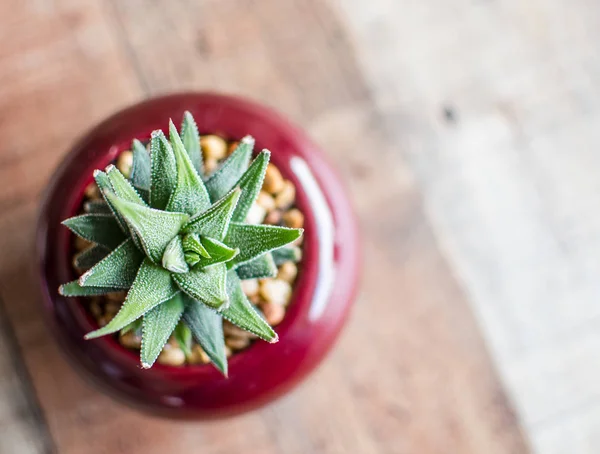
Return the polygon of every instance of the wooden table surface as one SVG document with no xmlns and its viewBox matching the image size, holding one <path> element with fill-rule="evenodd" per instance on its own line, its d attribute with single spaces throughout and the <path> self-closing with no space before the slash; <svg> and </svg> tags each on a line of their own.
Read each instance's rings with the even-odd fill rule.
<svg viewBox="0 0 600 454">
<path fill-rule="evenodd" d="M 600 4 L 593 0 L 429 0 L 85 0 L 5 0 L 0 3 L 0 441 L 0 453 L 162 453 L 169 452 L 236 453 L 354 453 L 593 454 L 600 445 L 600 303 L 600 217 L 593 215 L 600 203 L 600 58 Z M 33 250 L 36 209 L 49 176 L 70 145 L 82 132 L 119 108 L 151 96 L 183 90 L 210 90 L 246 95 L 274 107 L 308 130 L 341 172 L 359 217 L 364 241 L 364 268 L 361 291 L 350 321 L 333 353 L 305 384 L 272 405 L 242 417 L 209 423 L 177 423 L 146 417 L 112 401 L 81 380 L 62 357 L 41 320 Z"/>
</svg>

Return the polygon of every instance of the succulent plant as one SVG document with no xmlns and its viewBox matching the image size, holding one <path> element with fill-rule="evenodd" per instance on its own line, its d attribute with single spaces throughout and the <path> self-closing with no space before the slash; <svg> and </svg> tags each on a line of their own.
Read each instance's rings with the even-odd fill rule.
<svg viewBox="0 0 600 454">
<path fill-rule="evenodd" d="M 58 292 L 65 296 L 94 296 L 120 291 L 128 291 L 121 309 L 107 325 L 87 334 L 86 340 L 142 327 L 141 365 L 146 369 L 152 366 L 171 335 L 185 343 L 193 336 L 217 368 L 227 376 L 227 363 L 223 331 L 223 318 L 269 343 L 277 342 L 277 335 L 244 295 L 240 283 L 242 279 L 273 277 L 277 270 L 271 250 L 285 256 L 281 248 L 300 237 L 303 230 L 275 226 L 246 224 L 245 219 L 261 188 L 270 153 L 265 149 L 250 163 L 255 140 L 247 135 L 218 170 L 208 177 L 204 175 L 198 130 L 191 113 L 185 112 L 180 135 L 171 120 L 169 126 L 169 141 L 161 130 L 153 131 L 150 141 L 150 153 L 138 139 L 132 143 L 133 163 L 128 179 L 113 165 L 93 173 L 104 200 L 87 206 L 89 213 L 73 217 L 63 222 L 74 234 L 95 244 L 77 258 L 80 267 L 90 268 L 77 280 L 62 285 Z"/>
</svg>

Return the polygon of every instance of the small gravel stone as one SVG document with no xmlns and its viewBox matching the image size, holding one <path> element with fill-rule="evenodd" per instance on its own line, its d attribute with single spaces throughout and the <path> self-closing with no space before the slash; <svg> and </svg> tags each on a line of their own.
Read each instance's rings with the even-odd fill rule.
<svg viewBox="0 0 600 454">
<path fill-rule="evenodd" d="M 259 283 L 257 279 L 246 279 L 248 280 L 243 280 L 242 279 L 241 284 L 243 291 L 247 297 L 251 297 L 259 294 Z"/>
<path fill-rule="evenodd" d="M 159 356 L 157 360 L 160 364 L 172 366 L 179 366 L 184 364 L 186 359 L 183 350 L 177 347 L 175 347 L 169 344 L 166 344 Z"/>
<path fill-rule="evenodd" d="M 265 218 L 264 221 L 265 224 L 274 225 L 278 225 L 281 223 L 282 219 L 282 212 L 279 210 L 274 210 L 270 212 L 269 212 Z"/>
<path fill-rule="evenodd" d="M 98 199 L 102 196 L 97 185 L 95 182 L 91 182 L 85 189 L 84 192 L 85 196 L 89 199 Z"/>
<path fill-rule="evenodd" d="M 289 283 L 293 283 L 297 276 L 298 270 L 296 264 L 290 261 L 291 262 L 284 262 L 279 268 L 278 272 L 277 279 L 285 281 Z"/>
<path fill-rule="evenodd" d="M 227 337 L 225 343 L 226 341 L 226 346 L 230 347 L 233 350 L 240 350 L 245 348 L 250 345 L 250 339 L 247 337 Z"/>
<path fill-rule="evenodd" d="M 232 141 L 228 146 L 227 152 L 227 156 L 231 155 L 237 148 L 239 144 L 240 143 L 236 141 Z"/>
<path fill-rule="evenodd" d="M 277 194 L 275 198 L 275 204 L 277 208 L 284 209 L 290 206 L 294 202 L 296 194 L 295 187 L 288 179 L 284 183 L 283 188 Z"/>
<path fill-rule="evenodd" d="M 206 174 L 209 175 L 211 174 L 218 168 L 219 164 L 217 160 L 213 159 L 205 159 L 204 162 L 204 169 Z"/>
<path fill-rule="evenodd" d="M 121 303 L 125 300 L 127 293 L 128 292 L 122 291 L 120 292 L 113 292 L 106 294 L 106 299 L 109 301 L 114 302 Z"/>
<path fill-rule="evenodd" d="M 295 208 L 289 210 L 283 214 L 283 219 L 284 223 L 287 227 L 294 228 L 302 228 L 304 225 L 304 217 L 303 213 L 299 210 Z"/>
<path fill-rule="evenodd" d="M 118 335 L 120 344 L 127 348 L 134 349 L 141 349 L 142 336 L 138 335 L 133 331 L 126 332 L 128 333 Z"/>
<path fill-rule="evenodd" d="M 196 344 L 192 346 L 191 355 L 187 359 L 190 364 L 208 364 L 210 361 L 210 359 L 203 349 L 198 345 Z"/>
<path fill-rule="evenodd" d="M 127 178 L 129 178 L 133 162 L 133 152 L 128 150 L 121 153 L 118 157 L 116 162 L 116 166 L 121 173 Z"/>
<path fill-rule="evenodd" d="M 226 156 L 228 148 L 227 142 L 221 137 L 216 135 L 207 135 L 201 137 L 200 142 L 202 150 L 205 160 L 213 159 L 218 161 Z"/>
<path fill-rule="evenodd" d="M 290 284 L 284 280 L 278 279 L 262 279 L 260 283 L 260 294 L 266 302 L 281 305 L 285 305 L 290 301 L 292 290 Z"/>
<path fill-rule="evenodd" d="M 229 346 L 225 345 L 225 350 L 226 358 L 230 358 L 233 354 L 233 352 L 231 348 Z"/>
<path fill-rule="evenodd" d="M 283 319 L 285 315 L 285 309 L 282 305 L 278 304 L 268 303 L 265 302 L 260 305 L 260 309 L 261 309 L 265 317 L 265 319 L 269 325 L 274 326 L 278 325 Z"/>
<path fill-rule="evenodd" d="M 268 212 L 270 212 L 275 209 L 275 200 L 270 194 L 263 190 L 261 190 L 258 195 L 256 203 L 262 207 Z"/>
<path fill-rule="evenodd" d="M 250 208 L 247 215 L 246 220 L 247 224 L 259 224 L 263 223 L 267 213 L 265 209 L 261 206 L 256 203 L 254 203 Z"/>
<path fill-rule="evenodd" d="M 87 249 L 91 246 L 92 246 L 92 243 L 78 236 L 75 236 L 74 245 L 76 250 L 79 251 L 83 251 Z"/>
<path fill-rule="evenodd" d="M 284 180 L 278 168 L 274 165 L 270 163 L 267 167 L 263 184 L 263 189 L 271 194 L 277 194 L 283 189 L 284 185 Z"/>
<path fill-rule="evenodd" d="M 227 321 L 225 321 L 223 325 L 223 329 L 225 336 L 230 337 L 238 337 L 257 338 L 254 334 L 244 330 L 233 324 Z"/>
</svg>

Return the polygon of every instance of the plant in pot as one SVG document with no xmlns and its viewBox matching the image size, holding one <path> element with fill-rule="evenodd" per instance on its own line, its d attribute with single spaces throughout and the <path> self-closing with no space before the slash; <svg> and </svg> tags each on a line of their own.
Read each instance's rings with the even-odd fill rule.
<svg viewBox="0 0 600 454">
<path fill-rule="evenodd" d="M 106 391 L 126 403 L 165 416 L 191 418 L 217 417 L 246 411 L 270 401 L 289 390 L 319 364 L 336 339 L 352 303 L 358 272 L 357 236 L 354 218 L 339 182 L 312 142 L 282 117 L 255 103 L 223 95 L 186 93 L 147 101 L 119 112 L 91 131 L 76 145 L 54 175 L 42 208 L 37 239 L 41 270 L 44 312 L 55 336 L 76 367 Z M 169 118 L 184 118 L 179 131 Z"/>
<path fill-rule="evenodd" d="M 190 112 L 185 112 L 180 134 L 171 120 L 169 126 L 169 139 L 159 130 L 153 132 L 147 148 L 137 139 L 132 144 L 132 152 L 126 150 L 117 159 L 117 166 L 110 164 L 104 171 L 94 170 L 94 177 L 102 199 L 93 197 L 84 204 L 85 213 L 66 220 L 62 223 L 81 239 L 92 244 L 74 257 L 74 267 L 85 272 L 76 280 L 60 286 L 59 293 L 64 296 L 84 297 L 110 295 L 101 306 L 115 308 L 100 319 L 105 325 L 86 335 L 86 340 L 119 333 L 122 345 L 141 349 L 141 367 L 150 369 L 160 355 L 166 365 L 203 362 L 206 357 L 222 374 L 227 375 L 227 347 L 242 343 L 245 347 L 244 334 L 226 345 L 223 324 L 224 319 L 236 327 L 270 343 L 278 342 L 278 337 L 266 320 L 278 322 L 280 317 L 271 313 L 284 309 L 290 291 L 288 279 L 275 279 L 279 273 L 274 254 L 283 273 L 299 255 L 299 248 L 284 248 L 301 237 L 302 229 L 267 224 L 257 225 L 247 221 L 263 222 L 267 207 L 289 208 L 293 201 L 293 191 L 277 187 L 276 197 L 261 191 L 271 152 L 264 150 L 249 164 L 255 140 L 248 136 L 228 147 L 214 144 L 204 147 L 209 159 L 223 158 L 225 148 L 232 150 L 215 171 L 206 176 L 197 127 Z M 256 297 L 262 311 L 247 298 L 257 296 L 252 288 L 258 284 L 264 298 Z M 285 217 L 298 222 L 290 209 Z M 263 214 L 258 216 L 250 212 L 253 208 Z M 259 194 L 263 202 L 255 205 Z M 244 279 L 253 283 L 244 287 Z M 118 168 L 119 163 L 129 180 Z"/>
</svg>

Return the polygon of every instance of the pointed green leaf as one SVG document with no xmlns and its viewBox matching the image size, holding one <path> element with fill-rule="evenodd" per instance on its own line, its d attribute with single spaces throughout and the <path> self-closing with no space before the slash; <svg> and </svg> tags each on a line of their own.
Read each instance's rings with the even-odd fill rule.
<svg viewBox="0 0 600 454">
<path fill-rule="evenodd" d="M 222 240 L 225 236 L 232 215 L 242 191 L 238 188 L 236 188 L 218 201 L 207 210 L 200 214 L 194 217 L 183 227 L 182 231 L 186 233 L 197 233 L 201 235 Z"/>
<path fill-rule="evenodd" d="M 172 281 L 170 272 L 159 266 L 154 264 L 147 258 L 143 262 L 138 272 L 134 282 L 120 310 L 112 320 L 104 327 L 87 334 L 84 338 L 89 339 L 95 338 L 116 332 L 120 330 L 158 305 L 173 297 L 179 290 Z"/>
<path fill-rule="evenodd" d="M 248 262 L 265 253 L 283 246 L 294 241 L 301 236 L 303 230 L 269 225 L 254 225 L 231 222 L 224 242 L 231 247 L 236 247 L 240 249 L 240 254 L 233 259 L 229 264 L 232 265 L 238 265 Z"/>
<path fill-rule="evenodd" d="M 194 299 L 199 301 L 214 309 L 220 309 L 227 304 L 226 283 L 226 278 L 227 272 L 224 264 L 218 264 L 213 266 L 201 269 L 193 269 L 189 272 L 184 274 L 172 274 L 173 278 L 181 290 Z"/>
<path fill-rule="evenodd" d="M 186 309 L 183 316 L 184 321 L 190 329 L 193 336 L 209 357 L 214 365 L 227 377 L 227 357 L 226 357 L 222 317 L 217 313 L 207 307 L 203 304 L 190 298 L 186 305 Z"/>
<path fill-rule="evenodd" d="M 173 273 L 185 273 L 189 271 L 189 268 L 186 262 L 181 238 L 178 234 L 171 241 L 166 248 L 162 258 L 162 266 Z"/>
<path fill-rule="evenodd" d="M 197 262 L 197 267 L 205 267 L 214 265 L 218 263 L 228 262 L 232 259 L 239 253 L 239 249 L 233 249 L 215 239 L 206 237 L 202 237 L 201 242 L 210 256 L 209 258 L 205 258 L 201 257 L 199 262 Z"/>
<path fill-rule="evenodd" d="M 203 182 L 193 166 L 174 125 L 170 120 L 170 136 L 172 148 L 176 159 L 177 171 L 177 184 L 173 192 L 167 205 L 167 210 L 186 213 L 192 215 L 202 212 L 210 207 L 210 199 Z"/>
<path fill-rule="evenodd" d="M 255 201 L 262 187 L 263 182 L 266 169 L 270 159 L 270 152 L 264 149 L 254 160 L 248 169 L 236 184 L 242 189 L 242 193 L 232 217 L 232 221 L 241 222 L 245 220 L 252 205 Z"/>
<path fill-rule="evenodd" d="M 182 245 L 185 252 L 192 252 L 196 254 L 201 257 L 210 258 L 210 254 L 208 252 L 202 244 L 200 236 L 198 233 L 191 233 L 185 235 L 182 241 Z"/>
<path fill-rule="evenodd" d="M 171 146 L 164 135 L 162 131 L 158 130 L 152 133 L 151 140 L 151 175 L 150 200 L 150 206 L 157 209 L 164 210 L 168 203 L 172 193 L 177 183 L 177 169 L 175 157 Z"/>
<path fill-rule="evenodd" d="M 275 277 L 278 271 L 271 253 L 267 253 L 259 257 L 236 268 L 236 272 L 239 278 L 243 280 L 246 279 Z"/>
<path fill-rule="evenodd" d="M 175 329 L 173 333 L 173 336 L 179 346 L 184 352 L 187 358 L 191 355 L 192 341 L 192 334 L 190 329 L 183 320 L 180 320 Z M 187 295 L 185 295 L 188 299 Z"/>
<path fill-rule="evenodd" d="M 130 234 L 129 229 L 125 221 L 114 207 L 108 198 L 108 194 L 115 194 L 107 174 L 99 170 L 96 170 L 92 173 L 105 201 L 109 207 L 120 227 L 123 232 L 128 235 Z"/>
<path fill-rule="evenodd" d="M 131 331 L 141 336 L 142 332 L 142 330 L 143 318 L 139 318 L 126 326 L 122 329 L 120 330 L 120 334 L 125 334 Z"/>
<path fill-rule="evenodd" d="M 90 296 L 103 295 L 115 292 L 121 291 L 123 290 L 118 288 L 98 287 L 84 287 L 80 286 L 77 280 L 61 285 L 58 290 L 60 295 L 69 297 L 86 296 Z"/>
<path fill-rule="evenodd" d="M 75 255 L 74 260 L 74 265 L 77 269 L 82 270 L 88 270 L 103 259 L 110 253 L 109 249 L 103 246 L 95 245 Z"/>
<path fill-rule="evenodd" d="M 199 175 L 203 175 L 203 159 L 200 147 L 200 138 L 197 126 L 192 115 L 188 110 L 184 114 L 181 130 L 181 139 L 193 165 Z"/>
<path fill-rule="evenodd" d="M 139 189 L 142 189 L 148 191 L 150 190 L 151 161 L 150 156 L 145 146 L 138 140 L 134 139 L 132 143 L 133 157 L 133 161 L 130 176 L 131 183 Z"/>
<path fill-rule="evenodd" d="M 106 247 L 112 249 L 121 243 L 125 238 L 118 224 L 112 215 L 108 214 L 85 214 L 69 218 L 61 223 L 78 236 L 84 239 Z"/>
<path fill-rule="evenodd" d="M 240 142 L 236 149 L 227 159 L 223 164 L 206 182 L 206 187 L 210 196 L 213 201 L 218 200 L 234 188 L 239 180 L 247 169 L 254 145 L 254 139 L 250 136 L 246 136 Z"/>
<path fill-rule="evenodd" d="M 179 292 L 169 300 L 155 307 L 144 315 L 143 320 L 143 328 L 141 355 L 141 359 L 142 367 L 146 369 L 152 367 L 178 323 L 184 310 L 184 305 L 182 297 Z"/>
<path fill-rule="evenodd" d="M 276 265 L 280 265 L 285 262 L 290 261 L 296 263 L 300 261 L 302 257 L 302 251 L 299 247 L 295 246 L 287 246 L 271 251 Z"/>
<path fill-rule="evenodd" d="M 91 214 L 112 214 L 111 210 L 107 203 L 103 200 L 87 200 L 84 204 L 84 212 Z"/>
<path fill-rule="evenodd" d="M 139 239 L 142 244 L 144 250 L 154 263 L 160 263 L 165 249 L 169 243 L 178 233 L 181 228 L 189 219 L 188 214 L 162 211 L 122 200 L 108 193 L 107 197 L 125 220 L 132 231 Z"/>
<path fill-rule="evenodd" d="M 130 202 L 138 204 L 143 206 L 147 206 L 142 198 L 135 189 L 117 168 L 111 164 L 105 170 L 115 195 L 121 199 Z"/>
<path fill-rule="evenodd" d="M 278 336 L 265 320 L 261 317 L 248 300 L 241 287 L 239 279 L 234 271 L 229 271 L 227 278 L 227 290 L 230 301 L 229 307 L 222 312 L 223 317 L 239 327 L 256 335 L 267 342 L 274 343 L 278 341 Z"/>
<path fill-rule="evenodd" d="M 79 279 L 80 285 L 86 287 L 108 287 L 124 289 L 130 288 L 135 279 L 140 266 L 144 258 L 143 254 L 135 245 L 131 239 L 127 239 L 105 258 L 85 273 Z"/>
</svg>

